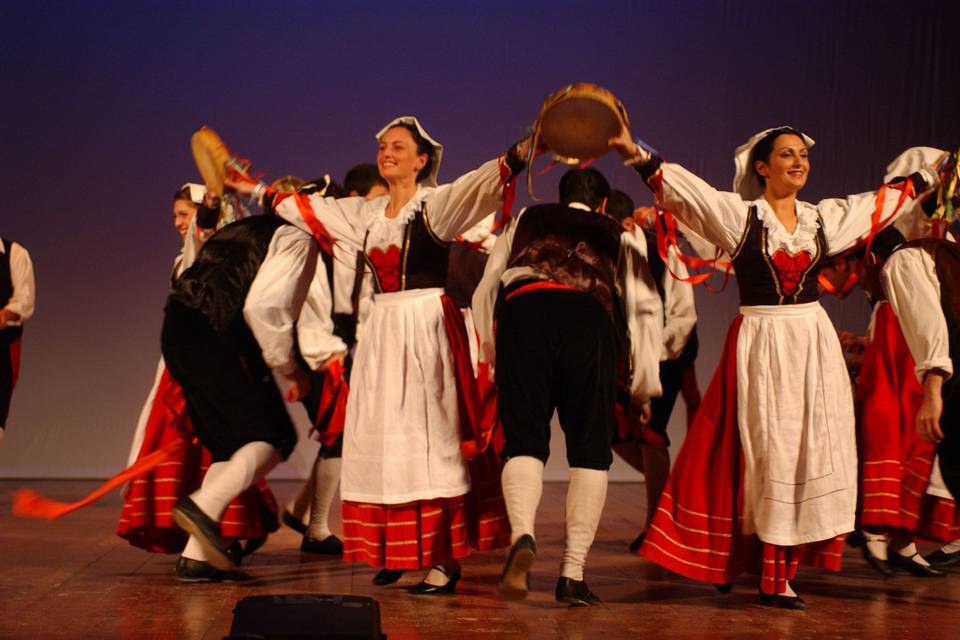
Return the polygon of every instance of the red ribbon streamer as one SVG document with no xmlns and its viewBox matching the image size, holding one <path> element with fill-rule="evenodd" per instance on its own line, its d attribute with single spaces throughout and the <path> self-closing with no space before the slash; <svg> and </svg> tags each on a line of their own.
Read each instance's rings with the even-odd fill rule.
<svg viewBox="0 0 960 640">
<path fill-rule="evenodd" d="M 333 257 L 333 250 L 334 238 L 325 227 L 317 218 L 310 205 L 307 195 L 299 192 L 284 192 L 277 194 L 273 204 L 275 208 L 284 200 L 289 197 L 293 197 L 301 217 L 307 225 L 322 250 Z M 268 193 L 265 197 L 269 197 Z"/>
<path fill-rule="evenodd" d="M 72 503 L 64 503 L 47 498 L 29 489 L 21 489 L 13 493 L 13 514 L 18 517 L 54 520 L 86 506 L 104 496 L 115 488 L 144 475 L 173 456 L 180 449 L 187 444 L 184 439 L 178 439 L 165 447 L 139 459 L 132 465 L 110 479 L 83 499 Z"/>
<path fill-rule="evenodd" d="M 894 184 L 884 184 L 878 189 L 875 200 L 875 207 L 871 217 L 871 227 L 865 239 L 858 242 L 853 246 L 835 257 L 835 260 L 841 259 L 858 250 L 860 246 L 865 246 L 865 253 L 869 254 L 872 243 L 877 234 L 891 222 L 897 215 L 908 197 L 916 197 L 915 189 L 912 180 L 907 180 Z M 821 272 L 818 276 L 818 282 L 828 292 L 839 297 L 846 296 L 859 280 L 855 273 L 851 273 L 843 285 L 839 288 L 833 286 Z M 895 189 L 901 192 L 896 206 L 889 216 L 881 220 L 885 200 L 885 196 L 888 189 Z"/>
<path fill-rule="evenodd" d="M 666 211 L 657 209 L 654 214 L 656 223 L 657 250 L 668 271 L 673 278 L 694 285 L 703 283 L 712 276 L 714 271 L 723 270 L 725 274 L 724 282 L 720 289 L 721 290 L 726 286 L 732 266 L 731 262 L 719 260 L 720 251 L 714 259 L 706 259 L 688 256 L 682 252 L 677 238 L 676 221 L 673 215 Z M 707 272 L 682 277 L 675 273 L 670 267 L 667 256 L 668 250 L 672 246 L 678 258 L 685 266 L 695 269 L 706 267 L 712 269 Z"/>
</svg>

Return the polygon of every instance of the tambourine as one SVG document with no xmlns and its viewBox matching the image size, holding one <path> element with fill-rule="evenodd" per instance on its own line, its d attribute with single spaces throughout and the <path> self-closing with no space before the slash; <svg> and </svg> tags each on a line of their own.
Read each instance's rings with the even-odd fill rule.
<svg viewBox="0 0 960 640">
<path fill-rule="evenodd" d="M 207 191 L 218 197 L 223 196 L 224 182 L 227 176 L 237 174 L 242 177 L 249 178 L 250 163 L 234 157 L 217 133 L 204 125 L 191 136 L 191 150 L 197 167 L 204 181 Z"/>
<path fill-rule="evenodd" d="M 625 106 L 608 89 L 592 83 L 576 83 L 567 86 L 549 95 L 544 101 L 535 124 L 531 147 L 531 153 L 541 141 L 554 152 L 557 162 L 574 165 L 603 156 L 609 151 L 609 139 L 619 136 L 624 127 L 630 126 Z M 528 171 L 528 190 L 532 198 L 532 178 Z"/>
</svg>

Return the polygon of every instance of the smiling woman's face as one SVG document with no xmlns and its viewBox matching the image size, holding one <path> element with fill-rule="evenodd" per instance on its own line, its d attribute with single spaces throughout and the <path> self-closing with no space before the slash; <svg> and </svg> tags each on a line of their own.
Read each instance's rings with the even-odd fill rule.
<svg viewBox="0 0 960 640">
<path fill-rule="evenodd" d="M 174 226 L 181 236 L 181 239 L 185 237 L 190 223 L 197 211 L 197 205 L 189 201 L 181 199 L 176 199 L 173 204 L 173 212 Z"/>
<path fill-rule="evenodd" d="M 416 178 L 417 174 L 425 165 L 427 161 L 427 154 L 417 154 L 417 146 L 410 132 L 403 127 L 392 127 L 381 138 L 377 158 L 377 165 L 381 176 L 388 181 L 406 179 L 412 176 Z"/>
<path fill-rule="evenodd" d="M 794 134 L 785 133 L 780 135 L 774 140 L 771 152 L 766 162 L 758 159 L 755 163 L 755 168 L 758 174 L 766 180 L 766 190 L 779 194 L 799 191 L 806 183 L 810 168 L 807 147 L 802 138 Z"/>
</svg>

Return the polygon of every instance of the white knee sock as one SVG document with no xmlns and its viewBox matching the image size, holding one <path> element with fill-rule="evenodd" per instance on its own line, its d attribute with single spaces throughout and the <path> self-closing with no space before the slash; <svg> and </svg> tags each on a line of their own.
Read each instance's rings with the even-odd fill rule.
<svg viewBox="0 0 960 640">
<path fill-rule="evenodd" d="M 450 559 L 444 562 L 438 563 L 429 569 L 423 580 L 426 584 L 433 586 L 445 586 L 460 567 L 459 561 L 455 559 Z"/>
<path fill-rule="evenodd" d="M 906 540 L 895 540 L 891 542 L 890 547 L 896 553 L 907 558 L 913 558 L 914 562 L 923 566 L 929 566 L 929 564 L 923 557 L 919 555 L 917 547 L 912 539 Z"/>
<path fill-rule="evenodd" d="M 331 506 L 339 485 L 341 464 L 341 458 L 324 459 L 318 456 L 313 467 L 314 489 L 311 506 L 311 517 L 307 532 L 308 537 L 318 540 L 323 540 L 332 535 L 328 521 Z"/>
<path fill-rule="evenodd" d="M 505 503 L 512 530 L 511 544 L 525 534 L 534 537 L 534 527 L 536 515 L 542 494 L 544 465 L 539 459 L 529 456 L 518 456 L 508 460 L 502 472 L 501 480 Z"/>
<path fill-rule="evenodd" d="M 578 581 L 583 580 L 583 570 L 588 552 L 593 541 L 599 524 L 606 498 L 608 479 L 608 471 L 581 468 L 570 468 L 570 481 L 567 492 L 565 517 L 566 531 L 563 558 L 561 566 L 561 575 Z"/>
<path fill-rule="evenodd" d="M 278 450 L 266 442 L 259 441 L 249 443 L 238 449 L 228 461 L 211 465 L 200 488 L 190 496 L 200 509 L 211 518 L 218 521 L 231 501 L 255 482 L 267 474 L 281 459 Z"/>
<path fill-rule="evenodd" d="M 868 531 L 864 531 L 865 546 L 873 556 L 882 561 L 888 560 L 888 553 L 889 539 L 887 535 L 883 534 L 875 534 Z"/>
<path fill-rule="evenodd" d="M 194 536 L 190 536 L 186 545 L 181 554 L 182 557 L 198 561 L 206 562 L 208 560 L 207 556 L 198 540 Z"/>
<path fill-rule="evenodd" d="M 311 506 L 314 493 L 315 479 L 313 474 L 311 474 L 295 498 L 288 504 L 287 509 L 295 518 L 299 520 L 306 526 L 310 524 L 311 510 Z"/>
<path fill-rule="evenodd" d="M 942 546 L 940 550 L 946 553 L 954 553 L 960 550 L 960 539 L 949 542 Z"/>
</svg>

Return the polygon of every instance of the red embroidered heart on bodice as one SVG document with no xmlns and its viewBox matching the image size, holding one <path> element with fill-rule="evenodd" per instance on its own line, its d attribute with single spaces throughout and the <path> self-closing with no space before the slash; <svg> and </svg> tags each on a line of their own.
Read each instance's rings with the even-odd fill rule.
<svg viewBox="0 0 960 640">
<path fill-rule="evenodd" d="M 780 248 L 772 255 L 772 261 L 779 277 L 781 289 L 784 295 L 793 295 L 797 290 L 801 280 L 813 261 L 810 252 L 803 251 L 796 255 L 789 255 L 784 249 Z"/>
<path fill-rule="evenodd" d="M 368 257 L 375 268 L 382 292 L 394 292 L 400 290 L 400 247 L 396 245 L 391 245 L 385 250 L 376 246 L 368 251 Z"/>
</svg>

